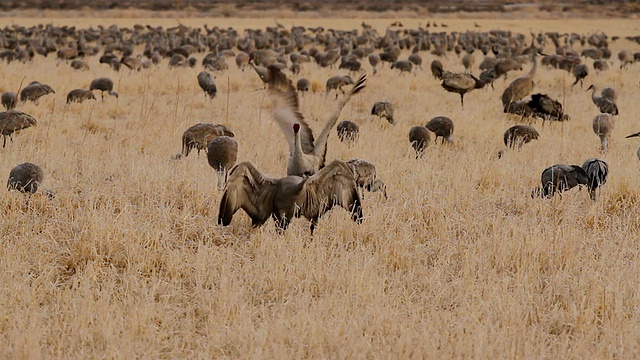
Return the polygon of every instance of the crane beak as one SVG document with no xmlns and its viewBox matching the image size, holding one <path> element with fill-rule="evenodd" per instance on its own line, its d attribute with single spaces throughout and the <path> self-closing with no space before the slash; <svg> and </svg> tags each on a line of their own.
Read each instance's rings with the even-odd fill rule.
<svg viewBox="0 0 640 360">
<path fill-rule="evenodd" d="M 626 136 L 625 138 L 640 137 L 640 132 L 636 133 Z"/>
</svg>

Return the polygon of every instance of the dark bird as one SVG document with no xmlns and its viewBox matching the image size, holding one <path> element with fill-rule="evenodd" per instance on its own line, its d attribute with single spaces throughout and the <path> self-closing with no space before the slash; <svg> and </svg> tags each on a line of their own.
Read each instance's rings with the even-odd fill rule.
<svg viewBox="0 0 640 360">
<path fill-rule="evenodd" d="M 583 168 L 577 165 L 571 165 L 557 164 L 546 169 L 542 172 L 541 179 L 541 187 L 535 189 L 532 193 L 532 197 L 539 196 L 546 198 L 552 197 L 556 193 L 561 193 L 571 189 L 579 185 L 587 185 L 589 180 L 587 174 Z"/>
<path fill-rule="evenodd" d="M 442 143 L 446 141 L 449 143 L 453 142 L 452 135 L 454 128 L 453 122 L 450 118 L 443 116 L 437 116 L 432 119 L 427 123 L 425 127 L 436 135 L 435 142 L 437 142 L 437 137 L 442 137 Z"/>
<path fill-rule="evenodd" d="M 368 56 L 368 60 L 373 70 L 373 74 L 376 74 L 377 72 L 377 66 L 380 64 L 381 60 L 379 55 L 374 53 L 373 53 Z"/>
<path fill-rule="evenodd" d="M 20 99 L 22 102 L 31 101 L 35 102 L 37 104 L 40 97 L 44 96 L 51 93 L 56 93 L 50 86 L 40 83 L 36 81 L 31 82 L 31 83 L 21 90 L 20 95 Z"/>
<path fill-rule="evenodd" d="M 579 64 L 574 67 L 573 71 L 573 75 L 576 77 L 575 82 L 571 86 L 575 86 L 579 81 L 582 89 L 584 79 L 588 76 L 589 72 L 588 67 L 586 64 Z"/>
<path fill-rule="evenodd" d="M 346 163 L 353 172 L 357 186 L 370 192 L 382 191 L 385 198 L 387 198 L 386 186 L 382 180 L 378 178 L 375 166 L 367 160 L 359 159 L 350 159 Z"/>
<path fill-rule="evenodd" d="M 327 94 L 332 90 L 340 90 L 344 95 L 345 93 L 343 89 L 342 91 L 342 87 L 348 85 L 354 84 L 354 83 L 353 79 L 349 76 L 336 75 L 328 79 L 326 83 L 326 94 Z"/>
<path fill-rule="evenodd" d="M 556 121 L 563 121 L 570 120 L 570 117 L 568 115 L 564 114 L 562 104 L 558 101 L 551 98 L 545 94 L 538 93 L 531 96 L 531 99 L 528 103 L 529 108 L 532 110 L 532 116 L 541 118 L 545 120 Z"/>
<path fill-rule="evenodd" d="M 14 167 L 10 173 L 7 185 L 8 190 L 17 190 L 23 193 L 35 193 L 38 189 L 44 178 L 44 172 L 39 166 L 31 163 L 24 163 Z"/>
<path fill-rule="evenodd" d="M 208 143 L 207 159 L 211 167 L 215 169 L 218 180 L 218 188 L 223 189 L 227 181 L 228 171 L 236 164 L 238 153 L 238 144 L 232 137 L 226 136 L 220 136 L 215 138 Z"/>
<path fill-rule="evenodd" d="M 258 227 L 262 225 L 272 216 L 276 222 L 279 231 L 285 231 L 293 217 L 303 216 L 311 222 L 310 228 L 312 235 L 320 217 L 337 204 L 351 213 L 351 218 L 358 223 L 363 222 L 363 216 L 360 197 L 357 191 L 354 174 L 346 163 L 335 160 L 312 176 L 289 176 L 279 179 L 266 177 L 261 173 L 249 162 L 242 162 L 231 170 L 227 186 L 220 203 L 218 223 L 224 226 L 230 225 L 233 216 L 239 209 L 243 209 L 251 218 L 253 227 Z"/>
<path fill-rule="evenodd" d="M 198 84 L 205 94 L 205 96 L 209 96 L 210 98 L 214 98 L 217 92 L 217 88 L 214 80 L 212 76 L 206 71 L 201 71 L 197 76 Z"/>
<path fill-rule="evenodd" d="M 308 92 L 311 86 L 310 82 L 309 80 L 305 78 L 302 78 L 298 80 L 296 86 L 297 90 L 303 93 Z"/>
<path fill-rule="evenodd" d="M 377 117 L 381 118 L 385 118 L 390 124 L 394 124 L 395 119 L 394 118 L 394 109 L 392 104 L 388 101 L 378 101 L 374 103 L 371 111 L 371 115 L 379 116 Z"/>
<path fill-rule="evenodd" d="M 37 125 L 37 120 L 30 115 L 16 110 L 11 110 L 4 112 L 0 112 L 0 133 L 3 137 L 3 149 L 6 145 L 6 138 L 8 135 L 13 142 L 12 134 L 16 132 Z"/>
<path fill-rule="evenodd" d="M 207 151 L 207 147 L 210 141 L 221 136 L 234 137 L 235 135 L 230 129 L 223 125 L 206 123 L 200 123 L 190 127 L 183 133 L 182 140 L 182 148 L 181 155 L 187 157 L 193 148 L 196 148 L 199 154 L 201 150 Z"/>
<path fill-rule="evenodd" d="M 16 93 L 12 92 L 4 92 L 6 93 L 2 93 L 1 98 L 2 105 L 6 108 L 4 109 L 10 110 L 16 107 L 17 105 L 17 97 Z"/>
<path fill-rule="evenodd" d="M 398 60 L 394 62 L 393 62 L 391 66 L 391 69 L 396 69 L 400 70 L 400 74 L 403 74 L 404 72 L 411 73 L 413 69 L 413 64 L 411 61 L 405 60 Z"/>
<path fill-rule="evenodd" d="M 67 104 L 71 102 L 76 102 L 81 103 L 85 100 L 96 99 L 94 95 L 90 90 L 80 89 L 75 89 L 71 91 L 70 91 L 67 96 Z"/>
<path fill-rule="evenodd" d="M 586 172 L 588 181 L 587 186 L 589 190 L 591 199 L 596 201 L 596 190 L 600 187 L 606 183 L 608 175 L 608 164 L 603 160 L 595 158 L 591 158 L 586 160 L 582 166 L 583 170 Z"/>
<path fill-rule="evenodd" d="M 438 60 L 433 60 L 430 65 L 430 68 L 433 76 L 437 79 L 442 79 L 442 78 L 444 71 L 442 63 Z"/>
<path fill-rule="evenodd" d="M 528 143 L 539 138 L 539 133 L 532 126 L 528 125 L 514 125 L 505 131 L 503 138 L 504 143 L 506 147 L 513 148 L 520 148 L 524 144 Z"/>
<path fill-rule="evenodd" d="M 359 132 L 359 128 L 357 124 L 353 122 L 348 120 L 344 120 L 337 125 L 337 134 L 340 141 L 345 142 L 353 142 L 357 140 Z"/>
<path fill-rule="evenodd" d="M 111 79 L 105 77 L 99 78 L 93 80 L 90 85 L 89 89 L 90 91 L 97 90 L 101 91 L 102 101 L 104 101 L 104 92 L 106 92 L 110 95 L 118 97 L 118 93 L 113 90 L 114 83 Z"/>
<path fill-rule="evenodd" d="M 289 145 L 290 155 L 287 170 L 287 175 L 312 175 L 325 166 L 328 138 L 343 108 L 353 95 L 365 88 L 366 75 L 362 74 L 358 80 L 347 94 L 337 102 L 336 109 L 330 113 L 329 118 L 318 138 L 314 139 L 313 133 L 300 111 L 298 95 L 292 82 L 277 68 L 269 66 L 269 86 L 268 91 L 273 103 L 272 108 L 274 118 L 279 125 L 285 136 Z"/>
<path fill-rule="evenodd" d="M 599 109 L 601 113 L 607 113 L 613 115 L 618 115 L 619 113 L 617 105 L 613 101 L 606 97 L 602 96 L 596 96 L 597 86 L 591 85 L 587 90 L 587 91 L 591 90 L 592 92 L 591 97 L 593 102 Z"/>
<path fill-rule="evenodd" d="M 469 92 L 475 89 L 483 88 L 485 84 L 474 76 L 468 73 L 453 73 L 446 71 L 442 75 L 442 83 L 441 85 L 446 91 L 460 94 L 462 108 L 464 108 L 464 95 Z"/>
<path fill-rule="evenodd" d="M 430 134 L 429 130 L 425 127 L 421 126 L 415 126 L 410 129 L 409 136 L 409 140 L 412 146 L 416 152 L 416 158 L 422 157 L 424 151 L 428 146 L 431 140 Z"/>
</svg>

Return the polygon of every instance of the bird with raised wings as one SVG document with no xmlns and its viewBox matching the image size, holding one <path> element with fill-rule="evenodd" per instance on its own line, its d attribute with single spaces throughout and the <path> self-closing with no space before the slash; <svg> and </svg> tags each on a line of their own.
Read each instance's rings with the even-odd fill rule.
<svg viewBox="0 0 640 360">
<path fill-rule="evenodd" d="M 311 177 L 289 176 L 278 179 L 265 176 L 249 162 L 242 162 L 233 168 L 229 176 L 227 186 L 220 203 L 218 223 L 224 226 L 230 225 L 233 216 L 239 209 L 243 209 L 252 220 L 252 227 L 258 227 L 264 224 L 269 218 L 273 217 L 279 230 L 284 231 L 293 218 L 302 216 L 311 221 L 311 234 L 317 225 L 318 219 L 335 205 L 339 205 L 349 211 L 353 220 L 360 224 L 363 219 L 361 203 L 356 187 L 356 182 L 354 174 L 347 164 L 339 160 L 335 160 Z"/>
<path fill-rule="evenodd" d="M 290 155 L 287 170 L 287 175 L 312 175 L 324 167 L 326 159 L 327 143 L 331 131 L 335 125 L 342 110 L 351 97 L 365 87 L 366 75 L 362 74 L 358 80 L 348 92 L 342 98 L 337 101 L 337 106 L 331 113 L 320 135 L 315 139 L 312 131 L 300 111 L 298 95 L 295 87 L 291 80 L 276 67 L 269 66 L 269 83 L 268 90 L 272 103 L 273 116 L 283 132 L 289 145 Z"/>
</svg>

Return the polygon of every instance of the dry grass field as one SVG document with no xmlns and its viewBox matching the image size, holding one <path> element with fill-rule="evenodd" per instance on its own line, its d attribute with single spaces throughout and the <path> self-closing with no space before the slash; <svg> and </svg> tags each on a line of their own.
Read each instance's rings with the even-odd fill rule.
<svg viewBox="0 0 640 360">
<path fill-rule="evenodd" d="M 19 107 L 39 120 L 37 127 L 22 131 L 0 153 L 0 181 L 5 181 L 12 167 L 26 161 L 37 163 L 45 170 L 44 187 L 54 189 L 57 198 L 3 191 L 0 200 L 0 358 L 28 359 L 51 358 L 288 358 L 381 359 L 436 358 L 639 358 L 640 346 L 640 165 L 635 153 L 640 141 L 623 138 L 640 130 L 637 108 L 640 97 L 640 65 L 620 71 L 615 53 L 622 48 L 639 51 L 640 45 L 622 39 L 611 44 L 614 54 L 610 72 L 589 75 L 585 83 L 616 87 L 620 112 L 607 154 L 601 154 L 590 122 L 598 112 L 585 89 L 570 87 L 573 77 L 561 70 L 540 69 L 536 89 L 562 101 L 572 120 L 564 123 L 535 123 L 541 138 L 497 160 L 504 130 L 518 121 L 503 114 L 499 95 L 509 82 L 530 68 L 495 82 L 496 89 L 480 89 L 467 94 L 463 111 L 458 95 L 445 92 L 427 69 L 433 57 L 424 53 L 425 69 L 404 77 L 386 67 L 373 76 L 367 63 L 368 87 L 345 107 L 340 120 L 351 119 L 361 126 L 360 140 L 351 148 L 340 142 L 333 131 L 329 141 L 328 159 L 364 158 L 374 163 L 388 187 L 388 200 L 378 193 L 364 195 L 365 222 L 357 226 L 340 207 L 322 217 L 315 234 L 310 237 L 307 220 L 296 220 L 284 235 L 277 235 L 273 221 L 256 230 L 241 210 L 228 228 L 215 225 L 221 193 L 203 153 L 175 161 L 184 129 L 198 122 L 226 123 L 236 134 L 240 161 L 250 161 L 266 174 L 285 176 L 288 154 L 285 139 L 270 115 L 270 102 L 253 70 L 240 71 L 231 63 L 229 72 L 215 74 L 220 93 L 210 102 L 195 82 L 201 67 L 168 69 L 167 60 L 151 70 L 114 72 L 95 57 L 87 59 L 92 70 L 79 73 L 50 56 L 27 63 L 0 64 L 0 91 L 16 91 L 24 77 L 51 85 L 57 93 Z M 550 200 L 532 199 L 529 192 L 539 184 L 541 170 L 556 163 L 580 164 L 592 156 L 607 160 L 611 176 L 594 203 L 586 191 L 574 189 Z M 637 20 L 484 21 L 483 28 L 511 29 L 529 34 L 529 29 L 586 32 L 598 30 L 621 36 L 639 34 Z M 455 125 L 453 146 L 429 145 L 424 158 L 416 160 L 407 138 L 409 129 L 441 114 L 453 118 Z M 301 72 L 321 91 L 303 97 L 303 113 L 318 132 L 336 99 L 323 93 L 326 78 L 345 71 L 307 65 Z M 104 75 L 112 78 L 121 97 L 66 105 L 66 93 Z M 142 23 L 176 25 L 173 19 L 52 19 L 82 25 Z M 372 103 L 384 98 L 396 104 L 396 126 L 369 116 Z M 267 20 L 210 19 L 206 23 L 219 26 L 254 27 L 273 25 Z M 356 28 L 361 21 L 332 19 L 326 27 Z M 453 56 L 443 60 L 446 69 L 463 72 L 461 60 Z M 34 24 L 43 19 L 3 18 L 0 24 Z M 452 19 L 449 30 L 462 30 L 473 21 Z M 407 26 L 417 26 L 419 20 L 405 20 Z M 205 20 L 186 19 L 185 26 Z M 389 20 L 374 22 L 381 29 Z M 278 20 L 288 26 L 296 20 Z"/>
</svg>

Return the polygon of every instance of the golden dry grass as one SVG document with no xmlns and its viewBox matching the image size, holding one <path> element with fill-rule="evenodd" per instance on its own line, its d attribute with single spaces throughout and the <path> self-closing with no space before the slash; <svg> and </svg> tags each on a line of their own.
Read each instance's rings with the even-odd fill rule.
<svg viewBox="0 0 640 360">
<path fill-rule="evenodd" d="M 615 60 L 609 72 L 589 75 L 587 83 L 616 86 L 620 111 L 609 152 L 602 155 L 590 123 L 597 110 L 584 90 L 569 87 L 572 77 L 560 70 L 539 71 L 538 90 L 563 101 L 572 121 L 536 126 L 542 138 L 497 160 L 504 130 L 516 122 L 503 115 L 499 96 L 508 83 L 498 80 L 495 88 L 468 93 L 463 111 L 457 95 L 445 92 L 427 70 L 403 77 L 385 67 L 368 79 L 367 88 L 347 105 L 341 118 L 356 121 L 362 128 L 359 143 L 349 148 L 331 134 L 328 159 L 366 158 L 374 163 L 389 189 L 389 200 L 367 192 L 364 199 L 365 222 L 358 227 L 341 208 L 323 216 L 315 235 L 310 237 L 307 221 L 295 220 L 285 235 L 277 235 L 272 221 L 260 229 L 251 229 L 248 217 L 240 212 L 228 229 L 215 225 L 219 198 L 215 175 L 202 154 L 173 162 L 183 130 L 199 121 L 230 125 L 240 145 L 240 160 L 250 161 L 266 174 L 285 175 L 287 155 L 285 140 L 271 118 L 269 102 L 255 73 L 230 67 L 228 73 L 215 75 L 220 95 L 210 102 L 196 85 L 197 69 L 168 69 L 166 64 L 140 72 L 114 72 L 91 57 L 89 72 L 75 72 L 66 64 L 39 57 L 30 64 L 2 64 L 1 90 L 16 90 L 23 77 L 51 85 L 57 92 L 20 108 L 40 120 L 38 126 L 21 132 L 1 153 L 0 174 L 5 178 L 14 165 L 27 161 L 39 164 L 47 174 L 44 185 L 57 191 L 55 200 L 5 191 L 0 197 L 0 358 L 637 358 L 640 352 L 640 260 L 640 167 L 634 151 L 640 142 L 623 138 L 636 130 L 639 66 L 620 71 Z M 605 158 L 611 174 L 596 203 L 590 201 L 587 191 L 574 190 L 552 200 L 531 199 L 529 195 L 544 168 L 556 163 L 580 163 L 592 156 Z M 415 160 L 408 139 L 408 129 L 438 115 L 449 115 L 455 122 L 454 146 L 431 145 L 422 160 Z M 103 75 L 113 78 L 121 98 L 65 106 L 66 93 Z M 335 99 L 320 92 L 303 97 L 303 111 L 314 129 L 319 129 Z M 394 127 L 368 115 L 372 103 L 385 98 L 395 103 L 397 123 Z M 339 71 L 308 65 L 301 75 L 321 84 Z M 561 22 L 556 29 L 606 29 L 608 22 Z M 610 34 L 628 35 L 633 23 L 621 21 Z M 447 69 L 463 71 L 462 61 L 454 56 L 444 62 Z M 637 50 L 639 46 L 621 39 L 611 47 Z M 433 57 L 424 54 L 425 70 Z"/>
</svg>

